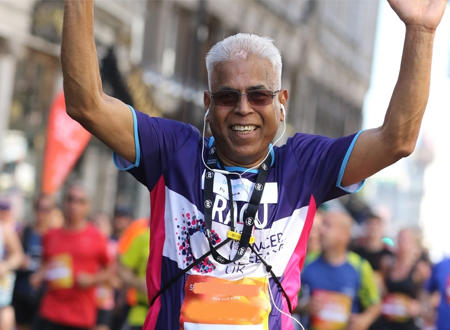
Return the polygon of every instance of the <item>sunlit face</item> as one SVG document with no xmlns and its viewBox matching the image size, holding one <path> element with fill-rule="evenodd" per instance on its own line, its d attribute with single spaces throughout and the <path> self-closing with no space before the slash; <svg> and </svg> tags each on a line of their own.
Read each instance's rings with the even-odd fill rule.
<svg viewBox="0 0 450 330">
<path fill-rule="evenodd" d="M 418 254 L 420 251 L 420 246 L 414 232 L 410 229 L 403 229 L 398 233 L 397 240 L 397 252 L 401 254 Z"/>
<path fill-rule="evenodd" d="M 272 141 L 277 131 L 280 121 L 284 119 L 280 104 L 286 105 L 287 91 L 283 90 L 274 97 L 272 102 L 265 106 L 251 106 L 246 97 L 242 95 L 236 106 L 221 106 L 214 103 L 209 94 L 205 92 L 205 108 L 211 108 L 207 119 L 216 142 L 218 156 L 227 165 L 250 167 L 259 163 L 267 154 L 268 146 Z M 211 93 L 231 89 L 245 93 L 250 90 L 261 89 L 275 91 L 276 87 L 274 83 L 276 81 L 273 67 L 269 60 L 252 55 L 244 59 L 237 59 L 232 61 L 222 62 L 215 65 L 211 81 Z"/>
<path fill-rule="evenodd" d="M 36 203 L 35 207 L 36 217 L 36 223 L 40 225 L 43 224 L 47 224 L 47 222 L 49 222 L 51 216 L 54 209 L 54 205 L 52 200 L 50 197 L 46 196 L 41 196 Z"/>
<path fill-rule="evenodd" d="M 381 240 L 383 236 L 384 228 L 383 224 L 382 219 L 376 218 L 370 218 L 366 220 L 365 229 L 367 238 L 372 241 L 379 240 Z"/>
<path fill-rule="evenodd" d="M 72 187 L 68 192 L 64 200 L 64 213 L 66 220 L 70 222 L 74 222 L 78 221 L 85 220 L 89 210 L 89 203 L 88 198 L 86 192 L 82 188 L 78 187 Z"/>
<path fill-rule="evenodd" d="M 345 246 L 349 243 L 351 235 L 351 220 L 346 216 L 340 213 L 336 212 L 330 212 L 324 214 L 321 226 L 320 227 L 320 240 L 322 248 L 325 251 L 339 247 Z"/>
</svg>

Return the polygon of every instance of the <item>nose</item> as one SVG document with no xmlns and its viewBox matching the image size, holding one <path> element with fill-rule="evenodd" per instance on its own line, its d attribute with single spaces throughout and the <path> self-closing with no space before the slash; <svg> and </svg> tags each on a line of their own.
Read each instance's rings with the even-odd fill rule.
<svg viewBox="0 0 450 330">
<path fill-rule="evenodd" d="M 238 102 L 235 110 L 238 114 L 243 115 L 245 115 L 253 111 L 253 110 L 249 102 L 248 103 L 247 95 L 244 93 L 242 93 Z"/>
</svg>

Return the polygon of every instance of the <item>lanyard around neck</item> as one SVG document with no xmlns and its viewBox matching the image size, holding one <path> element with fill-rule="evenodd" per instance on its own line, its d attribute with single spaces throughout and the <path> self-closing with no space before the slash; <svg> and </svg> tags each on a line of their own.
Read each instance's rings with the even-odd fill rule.
<svg viewBox="0 0 450 330">
<path fill-rule="evenodd" d="M 222 256 L 216 249 L 214 239 L 214 234 L 212 231 L 212 221 L 213 195 L 214 179 L 215 173 L 214 171 L 217 167 L 218 159 L 215 146 L 213 144 L 208 153 L 207 165 L 212 169 L 206 169 L 204 191 L 204 211 L 206 231 L 211 253 L 214 259 L 221 264 L 228 264 L 236 261 L 242 258 L 250 244 L 250 240 L 254 225 L 256 215 L 262 196 L 270 167 L 272 158 L 270 154 L 259 167 L 255 184 L 249 202 L 248 206 L 244 213 L 244 224 L 242 232 L 240 236 L 238 248 L 233 258 L 229 259 Z M 233 196 L 230 176 L 226 174 L 229 198 L 231 222 L 230 223 L 231 231 L 234 232 L 234 217 Z"/>
</svg>

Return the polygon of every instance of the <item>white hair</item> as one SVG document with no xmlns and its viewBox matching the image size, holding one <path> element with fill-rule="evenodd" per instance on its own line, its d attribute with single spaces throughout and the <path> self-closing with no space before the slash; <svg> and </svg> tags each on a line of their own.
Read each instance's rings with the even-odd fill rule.
<svg viewBox="0 0 450 330">
<path fill-rule="evenodd" d="M 228 37 L 217 43 L 212 47 L 206 56 L 206 64 L 208 76 L 208 85 L 211 90 L 211 85 L 212 73 L 216 64 L 221 62 L 230 61 L 236 59 L 246 59 L 249 55 L 253 54 L 270 61 L 273 67 L 276 78 L 275 87 L 277 89 L 281 88 L 281 82 L 282 62 L 280 53 L 278 49 L 274 44 L 272 39 L 266 37 L 262 37 L 254 34 L 240 33 L 229 37 Z"/>
</svg>

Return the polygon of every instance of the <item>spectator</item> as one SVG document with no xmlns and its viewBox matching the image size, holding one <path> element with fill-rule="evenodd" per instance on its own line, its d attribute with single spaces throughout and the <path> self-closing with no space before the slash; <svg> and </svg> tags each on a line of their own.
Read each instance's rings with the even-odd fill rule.
<svg viewBox="0 0 450 330">
<path fill-rule="evenodd" d="M 120 239 L 120 238 L 123 233 L 131 223 L 133 220 L 131 212 L 128 208 L 123 206 L 118 206 L 115 210 L 113 218 L 112 238 L 116 241 Z"/>
<path fill-rule="evenodd" d="M 364 235 L 363 240 L 359 242 L 354 246 L 353 251 L 369 262 L 375 273 L 378 286 L 381 290 L 384 286 L 384 277 L 391 264 L 393 258 L 393 254 L 390 248 L 383 242 L 384 230 L 384 226 L 383 219 L 375 214 L 365 220 L 364 227 Z"/>
<path fill-rule="evenodd" d="M 362 330 L 367 329 L 380 313 L 380 299 L 370 264 L 356 254 L 346 250 L 351 238 L 352 220 L 349 216 L 341 211 L 331 211 L 324 214 L 323 222 L 320 228 L 320 236 L 322 252 L 317 258 L 306 266 L 302 275 L 302 298 L 297 311 L 303 312 L 308 316 L 305 324 L 311 329 L 347 329 Z"/>
<path fill-rule="evenodd" d="M 307 248 L 307 253 L 305 261 L 306 264 L 315 259 L 320 254 L 321 250 L 320 234 L 320 230 L 322 223 L 322 217 L 323 219 L 322 213 L 319 209 L 318 211 L 314 217 L 313 223 L 311 228 L 310 235 L 308 239 Z"/>
<path fill-rule="evenodd" d="M 400 231 L 397 238 L 397 246 L 393 263 L 387 273 L 384 281 L 386 289 L 383 299 L 382 315 L 373 326 L 372 329 L 377 330 L 419 330 L 419 319 L 421 315 L 421 307 L 420 296 L 425 282 L 430 274 L 430 269 L 428 263 L 423 258 L 420 236 L 417 231 L 411 228 L 407 228 Z"/>
<path fill-rule="evenodd" d="M 97 313 L 97 318 L 95 330 L 110 330 L 112 326 L 115 303 L 115 288 L 119 288 L 119 280 L 114 271 L 108 282 L 99 285 L 96 289 Z M 112 225 L 109 216 L 103 213 L 98 213 L 93 219 L 93 223 L 102 234 L 109 238 L 112 233 Z M 117 255 L 117 241 L 111 238 L 108 241 L 108 251 L 109 259 L 113 261 L 113 268 L 115 271 L 115 262 Z"/>
<path fill-rule="evenodd" d="M 43 240 L 43 266 L 32 277 L 31 282 L 37 287 L 45 278 L 47 282 L 47 290 L 42 300 L 38 319 L 34 326 L 34 330 L 43 330 L 90 329 L 95 325 L 96 317 L 95 287 L 107 280 L 112 271 L 105 268 L 108 264 L 107 239 L 95 227 L 89 224 L 86 217 L 89 209 L 89 201 L 85 190 L 80 185 L 71 185 L 64 199 L 64 210 L 65 222 L 63 228 L 53 229 L 46 233 Z"/>
<path fill-rule="evenodd" d="M 138 294 L 137 289 L 133 287 L 120 289 L 116 302 L 116 311 L 115 313 L 113 330 L 120 330 L 127 322 L 130 307 L 138 304 Z M 149 218 L 141 218 L 133 221 L 132 222 L 121 235 L 118 244 L 118 250 L 119 260 L 121 255 L 126 254 L 129 249 L 132 245 L 136 238 L 147 231 L 149 227 Z"/>
<path fill-rule="evenodd" d="M 13 299 L 13 305 L 15 310 L 16 320 L 16 325 L 18 330 L 25 330 L 30 329 L 36 316 L 43 288 L 40 287 L 35 289 L 31 286 L 29 280 L 31 275 L 38 270 L 41 264 L 42 256 L 42 236 L 47 232 L 52 221 L 52 214 L 55 208 L 53 199 L 50 196 L 43 195 L 38 196 L 34 204 L 35 221 L 23 229 L 21 236 L 22 245 L 25 255 L 25 257 L 16 274 L 17 276 L 15 284 Z"/>
<path fill-rule="evenodd" d="M 437 293 L 438 295 L 437 301 L 440 303 L 432 303 L 432 307 L 438 307 L 437 317 L 436 324 L 437 330 L 450 330 L 450 258 L 446 258 L 434 266 L 432 270 L 431 276 L 427 284 L 427 288 L 430 293 Z"/>
<path fill-rule="evenodd" d="M 130 326 L 130 330 L 140 330 L 144 324 L 148 310 L 148 300 L 146 282 L 146 276 L 147 261 L 149 254 L 150 232 L 147 226 L 147 230 L 134 238 L 129 248 L 120 257 L 119 268 L 119 276 L 127 287 L 137 289 L 137 304 L 131 306 L 128 315 L 128 325 Z"/>
<path fill-rule="evenodd" d="M 0 199 L 0 329 L 5 330 L 14 330 L 15 321 L 14 310 L 11 303 L 13 292 L 15 277 L 14 271 L 19 267 L 23 259 L 23 253 L 18 236 L 11 225 L 12 215 L 10 202 L 6 199 Z"/>
</svg>

